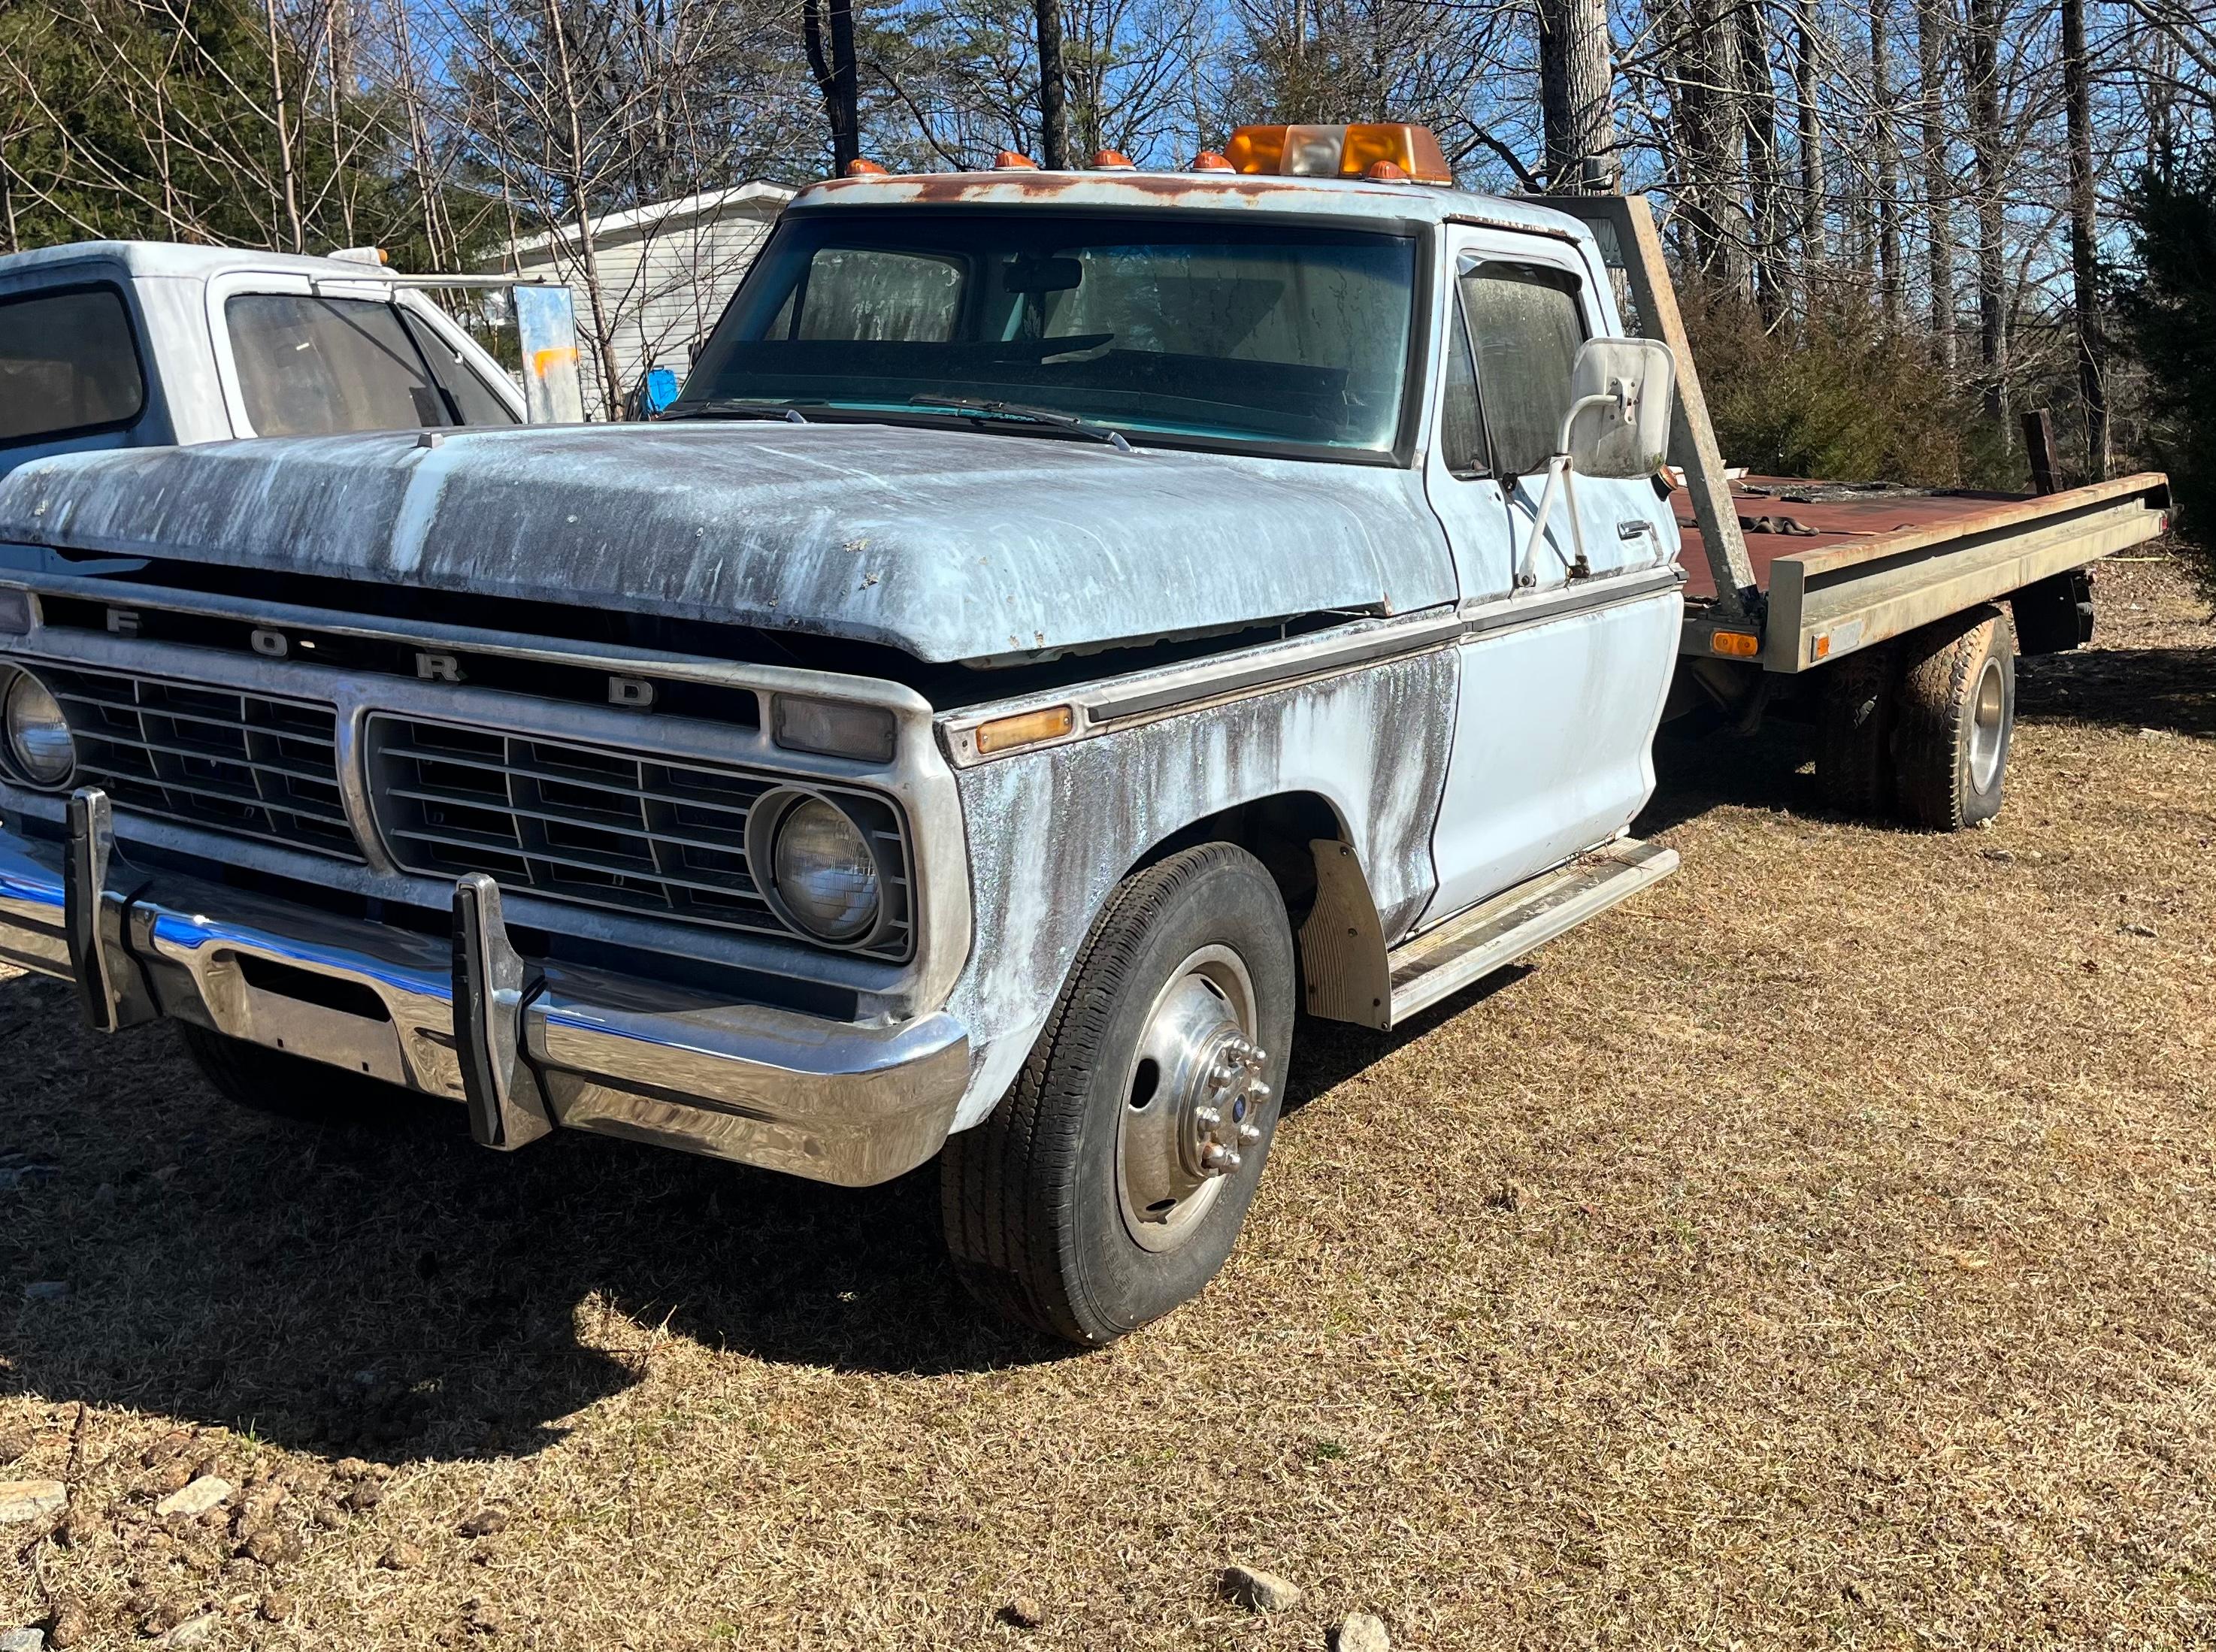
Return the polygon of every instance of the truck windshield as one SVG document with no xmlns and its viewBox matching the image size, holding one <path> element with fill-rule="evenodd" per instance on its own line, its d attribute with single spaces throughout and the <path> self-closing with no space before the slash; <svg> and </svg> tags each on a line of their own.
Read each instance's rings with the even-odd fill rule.
<svg viewBox="0 0 2216 1652">
<path fill-rule="evenodd" d="M 838 210 L 787 218 L 710 337 L 669 417 L 796 404 L 803 417 L 841 411 L 959 417 L 923 404 L 948 396 L 1043 411 L 1114 428 L 1130 436 L 1255 447 L 1384 452 L 1394 444 L 1410 357 L 1416 245 L 1410 236 L 1276 224 L 1253 224 L 1189 214 Z"/>
</svg>

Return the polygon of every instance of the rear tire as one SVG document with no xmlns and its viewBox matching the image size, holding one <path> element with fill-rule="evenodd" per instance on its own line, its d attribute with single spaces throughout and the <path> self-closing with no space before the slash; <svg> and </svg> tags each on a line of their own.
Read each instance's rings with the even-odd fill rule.
<svg viewBox="0 0 2216 1652">
<path fill-rule="evenodd" d="M 1998 608 L 1985 605 L 1904 638 L 1893 744 L 1898 809 L 1911 826 L 1941 832 L 1957 830 L 1994 818 L 2002 806 L 2007 758 L 2012 738 L 2015 691 L 2014 647 L 2007 619 Z"/>
<path fill-rule="evenodd" d="M 1892 739 L 1895 714 L 1896 665 L 1891 649 L 1881 646 L 1848 655 L 1823 669 L 1816 774 L 1823 802 L 1834 809 L 1866 817 L 1885 817 L 1893 807 L 1894 781 Z"/>
<path fill-rule="evenodd" d="M 1130 876 L 1110 896 L 1019 1079 L 987 1121 L 950 1139 L 942 1157 L 942 1213 L 948 1246 L 964 1284 L 982 1304 L 1043 1332 L 1086 1346 L 1099 1346 L 1166 1313 L 1199 1293 L 1223 1266 L 1240 1231 L 1274 1135 L 1294 1020 L 1296 969 L 1293 937 L 1277 887 L 1258 859 L 1239 847 L 1217 842 L 1184 851 Z"/>
<path fill-rule="evenodd" d="M 410 1090 L 182 1022 L 176 1023 L 186 1049 L 202 1077 L 225 1098 L 251 1110 L 297 1121 L 321 1125 L 342 1125 L 391 1119 L 420 1108 L 422 1099 Z"/>
</svg>

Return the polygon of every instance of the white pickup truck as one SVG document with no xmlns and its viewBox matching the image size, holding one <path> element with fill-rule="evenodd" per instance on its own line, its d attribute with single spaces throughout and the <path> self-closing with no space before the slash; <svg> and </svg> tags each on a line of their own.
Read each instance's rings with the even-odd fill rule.
<svg viewBox="0 0 2216 1652">
<path fill-rule="evenodd" d="M 359 434 L 81 456 L 21 467 L 0 486 L 0 540 L 40 549 L 40 571 L 0 578 L 0 957 L 75 981 L 96 1028 L 175 1019 L 209 1078 L 241 1102 L 294 1108 L 396 1084 L 462 1102 L 479 1141 L 514 1149 L 558 1130 L 626 1137 L 843 1184 L 883 1182 L 939 1157 L 947 1243 L 979 1298 L 1055 1336 L 1105 1342 L 1200 1291 L 1230 1253 L 1267 1158 L 1302 1014 L 1387 1028 L 1668 874 L 1677 856 L 1626 836 L 1653 785 L 1649 748 L 1690 638 L 1706 697 L 1729 706 L 1764 669 L 1762 605 L 1713 535 L 1710 597 L 1690 622 L 1665 447 L 1685 459 L 1687 361 L 1626 331 L 1602 239 L 1549 206 L 1457 193 L 1420 128 L 1253 128 L 1187 173 L 1043 172 L 1013 156 L 991 173 L 891 177 L 868 167 L 797 195 L 664 421 L 647 426 Z M 1881 722 L 1903 783 L 1965 819 L 1997 802 L 2009 711 L 2008 628 L 1979 607 L 1951 619 L 1837 621 L 1826 648 L 1900 651 L 1839 739 L 1862 761 Z M 2158 525 L 2145 489 L 2128 531 Z M 1926 662 L 1964 662 L 1936 691 Z"/>
<path fill-rule="evenodd" d="M 369 257 L 305 257 L 243 249 L 142 242 L 84 242 L 0 256 L 0 472 L 57 453 L 410 427 L 496 426 L 525 421 L 525 397 L 497 363 L 419 290 L 416 279 L 396 275 Z"/>
</svg>

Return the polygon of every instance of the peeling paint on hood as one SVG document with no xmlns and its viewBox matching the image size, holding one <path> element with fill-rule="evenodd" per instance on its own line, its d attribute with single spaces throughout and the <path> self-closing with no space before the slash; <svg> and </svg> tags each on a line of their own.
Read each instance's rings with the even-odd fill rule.
<svg viewBox="0 0 2216 1652">
<path fill-rule="evenodd" d="M 0 538 L 82 550 L 382 581 L 706 621 L 796 629 L 890 646 L 939 663 L 1155 637 L 1333 608 L 1399 612 L 1454 599 L 1452 560 L 1412 470 L 1105 445 L 988 432 L 852 424 L 699 422 L 455 433 L 428 448 L 409 431 L 68 456 L 24 466 L 0 482 Z"/>
</svg>

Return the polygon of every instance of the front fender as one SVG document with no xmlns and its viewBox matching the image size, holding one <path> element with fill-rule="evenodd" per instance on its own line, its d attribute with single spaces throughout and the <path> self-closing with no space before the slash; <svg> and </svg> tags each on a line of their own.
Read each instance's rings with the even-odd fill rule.
<svg viewBox="0 0 2216 1652">
<path fill-rule="evenodd" d="M 954 1127 L 978 1122 L 1004 1094 L 1059 995 L 1077 954 L 1110 892 L 1160 844 L 1197 822 L 1239 805 L 1297 791 L 1320 795 L 1342 820 L 1385 938 L 1394 938 L 1423 908 L 1437 883 L 1429 847 L 1451 750 L 1458 667 L 1455 649 L 1438 648 L 1316 681 L 1102 730 L 1079 740 L 960 769 L 957 779 L 970 847 L 975 940 L 947 1007 L 970 1029 L 978 1060 Z"/>
</svg>

